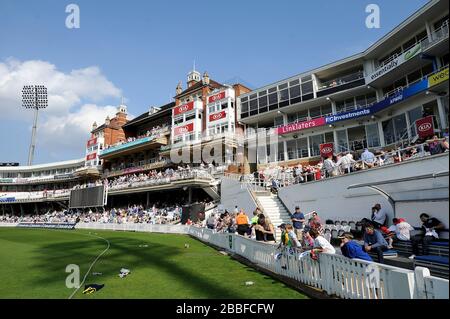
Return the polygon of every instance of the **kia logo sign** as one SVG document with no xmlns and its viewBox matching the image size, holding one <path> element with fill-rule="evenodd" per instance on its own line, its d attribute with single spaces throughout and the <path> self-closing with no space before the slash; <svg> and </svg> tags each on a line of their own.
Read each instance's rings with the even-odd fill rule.
<svg viewBox="0 0 450 319">
<path fill-rule="evenodd" d="M 322 149 L 322 153 L 326 154 L 331 153 L 333 152 L 333 148 L 329 147 L 326 147 Z"/>
<path fill-rule="evenodd" d="M 211 122 L 214 121 L 222 119 L 226 117 L 226 115 L 225 111 L 223 111 L 218 113 L 212 114 L 211 114 L 209 118 Z"/>
<path fill-rule="evenodd" d="M 419 131 L 424 132 L 430 130 L 432 128 L 432 124 L 430 123 L 424 123 L 422 124 L 418 127 L 418 129 Z"/>
<path fill-rule="evenodd" d="M 212 103 L 225 98 L 225 92 L 221 92 L 219 93 L 209 97 L 208 100 L 209 103 Z"/>
<path fill-rule="evenodd" d="M 194 102 L 190 102 L 190 103 L 185 104 L 175 108 L 173 110 L 174 115 L 178 115 L 184 113 L 193 109 L 194 107 Z"/>
</svg>

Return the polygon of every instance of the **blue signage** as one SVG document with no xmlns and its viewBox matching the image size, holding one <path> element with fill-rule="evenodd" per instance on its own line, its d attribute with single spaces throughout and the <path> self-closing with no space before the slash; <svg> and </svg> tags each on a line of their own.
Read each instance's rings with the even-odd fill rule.
<svg viewBox="0 0 450 319">
<path fill-rule="evenodd" d="M 14 202 L 16 201 L 15 197 L 7 197 L 5 198 L 0 198 L 0 202 L 6 202 L 4 203 L 10 202 Z"/>
<path fill-rule="evenodd" d="M 117 146 L 111 147 L 100 152 L 100 155 L 104 155 L 107 154 L 130 147 L 146 143 L 151 141 L 155 138 L 151 136 L 152 137 L 147 137 L 135 140 L 135 141 L 130 142 L 122 144 Z"/>
<path fill-rule="evenodd" d="M 326 123 L 329 124 L 340 121 L 349 120 L 374 114 L 393 105 L 401 102 L 412 96 L 417 94 L 428 89 L 428 79 L 423 80 L 418 82 L 405 89 L 400 91 L 395 94 L 384 99 L 366 108 L 344 113 L 328 116 L 326 118 Z"/>
</svg>

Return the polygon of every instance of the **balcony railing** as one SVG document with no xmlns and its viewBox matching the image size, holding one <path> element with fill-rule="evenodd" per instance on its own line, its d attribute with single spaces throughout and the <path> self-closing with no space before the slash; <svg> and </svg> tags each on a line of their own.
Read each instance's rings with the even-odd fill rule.
<svg viewBox="0 0 450 319">
<path fill-rule="evenodd" d="M 323 82 L 321 84 L 318 90 L 320 91 L 323 90 L 336 87 L 352 82 L 362 79 L 364 79 L 364 72 L 362 71 L 358 71 L 358 72 L 343 76 L 329 81 Z"/>
<path fill-rule="evenodd" d="M 449 20 L 448 20 L 444 22 L 442 26 L 435 30 L 431 35 L 431 40 L 430 42 L 427 38 L 426 41 L 422 42 L 422 50 L 425 50 L 430 47 L 436 43 L 449 36 Z"/>
</svg>

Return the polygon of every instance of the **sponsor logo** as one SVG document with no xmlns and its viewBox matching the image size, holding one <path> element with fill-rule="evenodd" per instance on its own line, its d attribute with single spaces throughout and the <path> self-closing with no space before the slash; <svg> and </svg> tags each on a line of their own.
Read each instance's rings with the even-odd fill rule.
<svg viewBox="0 0 450 319">
<path fill-rule="evenodd" d="M 187 112 L 193 110 L 194 106 L 194 102 L 189 102 L 189 103 L 179 106 L 173 109 L 173 111 L 174 115 L 179 115 Z"/>
<path fill-rule="evenodd" d="M 368 109 L 364 109 L 347 113 L 342 114 L 338 115 L 333 115 L 326 118 L 326 123 L 333 123 L 339 121 L 347 120 L 360 117 L 369 115 L 372 113 L 371 109 L 367 108 Z"/>
<path fill-rule="evenodd" d="M 431 87 L 439 84 L 445 81 L 449 80 L 449 68 L 447 68 L 442 71 L 430 76 L 428 79 L 428 86 Z"/>
<path fill-rule="evenodd" d="M 333 152 L 333 148 L 331 147 L 325 147 L 322 149 L 322 153 L 325 154 L 331 153 Z"/>
<path fill-rule="evenodd" d="M 418 129 L 420 132 L 424 132 L 430 130 L 432 128 L 432 124 L 430 123 L 425 123 L 421 124 L 418 128 Z"/>
<path fill-rule="evenodd" d="M 5 198 L 0 198 L 0 202 L 14 202 L 16 201 L 15 197 L 9 197 Z"/>
<path fill-rule="evenodd" d="M 405 53 L 404 58 L 406 62 L 418 54 L 421 50 L 421 44 L 417 44 L 416 46 L 412 48 L 408 51 Z"/>
<path fill-rule="evenodd" d="M 209 118 L 210 122 L 215 121 L 222 119 L 224 119 L 226 116 L 226 112 L 224 111 L 221 112 L 213 114 L 211 114 Z"/>
<path fill-rule="evenodd" d="M 224 99 L 226 96 L 226 95 L 225 91 L 224 91 L 209 97 L 208 99 L 208 103 L 213 103 L 220 100 Z"/>
<path fill-rule="evenodd" d="M 89 147 L 93 146 L 97 144 L 97 138 L 93 138 L 93 139 L 88 140 L 87 145 L 87 147 Z"/>
<path fill-rule="evenodd" d="M 174 130 L 174 135 L 180 135 L 193 131 L 193 123 L 192 123 L 185 126 L 180 127 L 176 127 Z"/>
<path fill-rule="evenodd" d="M 286 134 L 311 128 L 325 125 L 326 123 L 325 118 L 319 118 L 313 120 L 295 123 L 284 126 L 277 128 L 277 134 L 280 135 Z"/>
<path fill-rule="evenodd" d="M 87 155 L 86 160 L 87 161 L 89 161 L 94 159 L 98 156 L 97 155 L 96 153 L 94 153 Z"/>
</svg>

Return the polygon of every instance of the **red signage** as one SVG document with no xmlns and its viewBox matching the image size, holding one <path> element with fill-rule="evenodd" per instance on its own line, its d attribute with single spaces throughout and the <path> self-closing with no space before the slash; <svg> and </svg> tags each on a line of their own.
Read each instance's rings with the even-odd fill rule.
<svg viewBox="0 0 450 319">
<path fill-rule="evenodd" d="M 176 136 L 181 135 L 186 133 L 191 132 L 193 131 L 194 125 L 195 124 L 191 123 L 190 124 L 183 126 L 174 128 L 174 135 Z"/>
<path fill-rule="evenodd" d="M 428 117 L 423 118 L 416 121 L 416 125 L 417 131 L 419 138 L 424 139 L 430 137 L 434 134 L 433 118 L 432 116 L 428 116 Z"/>
<path fill-rule="evenodd" d="M 88 155 L 87 154 L 86 161 L 94 160 L 97 156 L 97 153 L 93 153 Z"/>
<path fill-rule="evenodd" d="M 226 96 L 226 92 L 224 91 L 222 92 L 221 92 L 217 94 L 213 95 L 208 98 L 208 103 L 213 103 L 220 100 L 224 99 Z"/>
<path fill-rule="evenodd" d="M 334 144 L 332 143 L 323 143 L 325 144 L 320 144 L 320 153 L 323 158 L 327 158 L 331 155 L 333 155 L 334 151 Z"/>
<path fill-rule="evenodd" d="M 277 134 L 280 135 L 286 134 L 303 130 L 316 127 L 323 126 L 327 123 L 324 117 L 302 122 L 299 122 L 291 124 L 277 128 Z"/>
<path fill-rule="evenodd" d="M 209 121 L 211 122 L 223 119 L 227 118 L 226 117 L 226 111 L 224 110 L 218 113 L 210 114 L 209 117 Z"/>
<path fill-rule="evenodd" d="M 93 146 L 97 144 L 97 138 L 93 138 L 89 140 L 88 139 L 87 146 L 88 147 L 89 147 Z"/>
<path fill-rule="evenodd" d="M 194 103 L 193 101 L 186 104 L 179 106 L 175 107 L 173 110 L 173 114 L 174 116 L 179 115 L 185 113 L 194 109 Z"/>
</svg>

